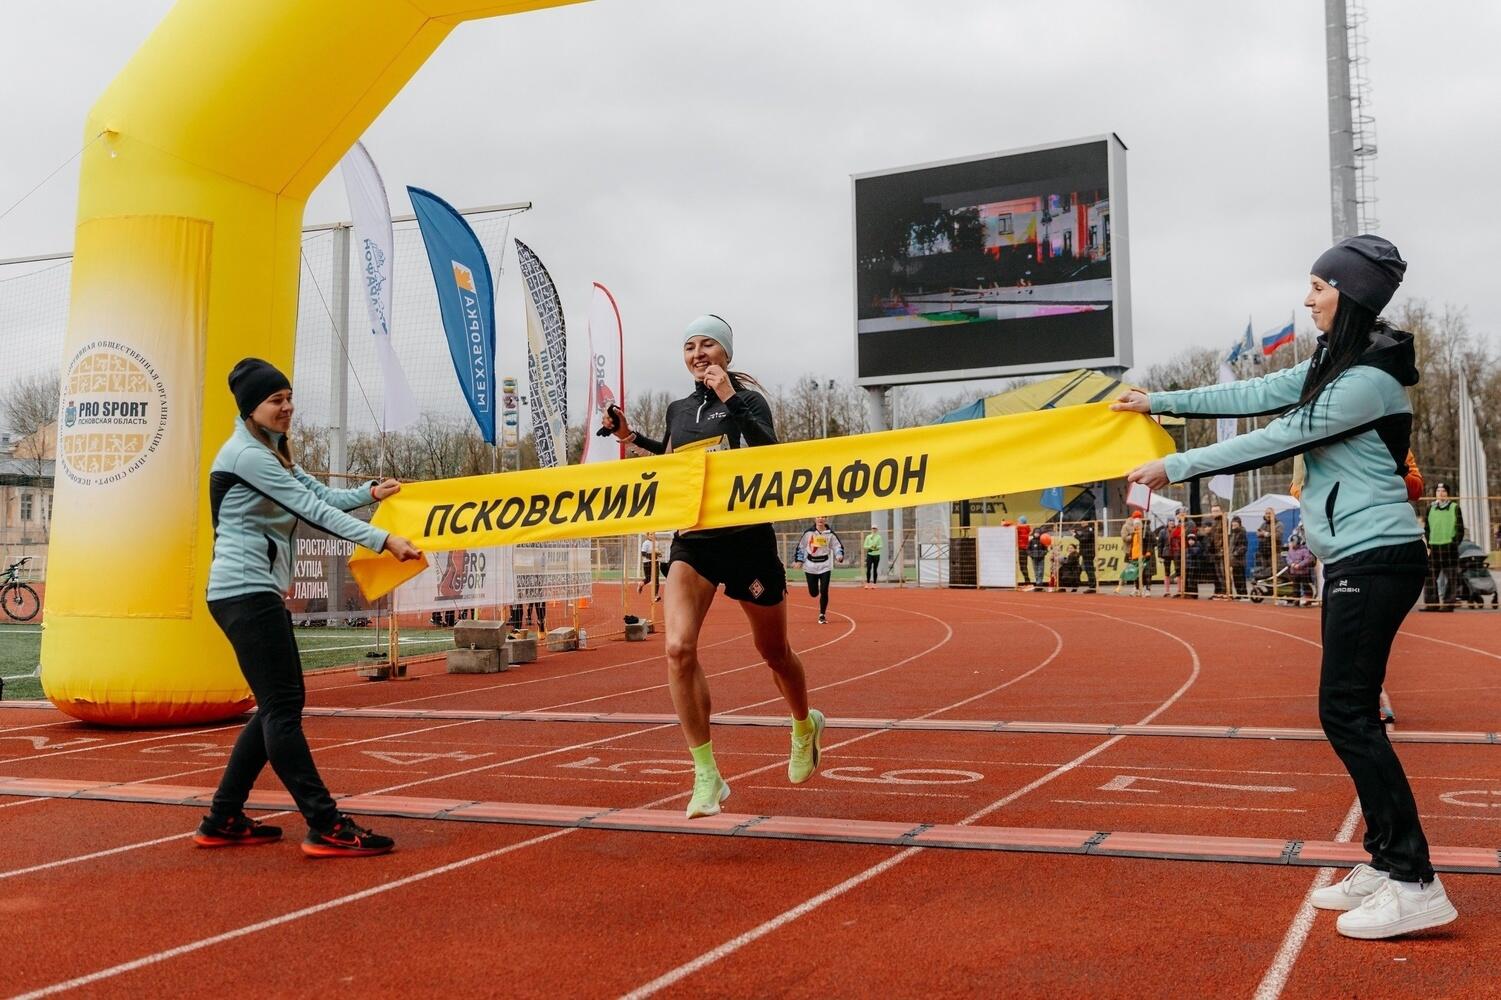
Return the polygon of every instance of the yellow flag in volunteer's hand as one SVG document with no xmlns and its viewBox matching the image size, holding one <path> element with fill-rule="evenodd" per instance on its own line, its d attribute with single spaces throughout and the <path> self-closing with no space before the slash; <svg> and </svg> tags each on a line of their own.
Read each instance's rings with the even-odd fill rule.
<svg viewBox="0 0 1501 1000">
<path fill-rule="evenodd" d="M 371 523 L 413 540 L 421 548 L 432 551 L 671 529 L 707 529 L 941 502 L 1114 478 L 1173 451 L 1172 439 L 1152 420 L 1140 414 L 1113 411 L 1101 403 L 895 431 L 727 451 L 694 450 L 660 457 L 411 484 L 383 504 Z M 351 560 L 351 570 L 367 598 L 374 599 L 420 572 L 420 566 L 359 549 Z"/>
</svg>

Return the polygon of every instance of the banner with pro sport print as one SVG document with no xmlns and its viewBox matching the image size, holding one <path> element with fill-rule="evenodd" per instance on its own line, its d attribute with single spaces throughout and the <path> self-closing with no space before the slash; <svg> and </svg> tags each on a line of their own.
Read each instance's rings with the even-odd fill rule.
<svg viewBox="0 0 1501 1000">
<path fill-rule="evenodd" d="M 665 529 L 707 529 L 910 506 L 1109 479 L 1173 451 L 1172 439 L 1150 418 L 1098 403 L 948 424 L 754 448 L 685 451 L 651 458 L 411 484 L 381 505 L 371 522 L 430 551 L 491 544 L 615 535 Z M 352 571 L 368 598 L 379 596 L 420 570 L 419 562 L 405 563 L 361 549 L 351 560 Z"/>
<path fill-rule="evenodd" d="M 158 215 L 95 219 L 78 226 L 73 298 L 61 380 L 61 404 L 56 443 L 56 488 L 47 598 L 48 616 L 189 618 L 202 596 L 194 590 L 194 562 L 212 555 L 197 532 L 188 533 L 186 545 L 163 545 L 174 529 L 198 524 L 199 508 L 193 493 L 180 487 L 198 478 L 201 426 L 198 420 L 172 420 L 176 412 L 199 413 L 205 353 L 208 279 L 212 228 L 199 220 Z M 118 569 L 131 585 L 107 584 L 98 577 L 101 560 Z M 132 530 L 122 532 L 98 513 L 127 518 Z"/>
<path fill-rule="evenodd" d="M 455 209 L 444 200 L 423 189 L 407 187 L 425 246 L 436 288 L 441 317 L 459 384 L 485 442 L 495 444 L 496 406 L 494 295 L 487 257 L 477 236 Z"/>
</svg>

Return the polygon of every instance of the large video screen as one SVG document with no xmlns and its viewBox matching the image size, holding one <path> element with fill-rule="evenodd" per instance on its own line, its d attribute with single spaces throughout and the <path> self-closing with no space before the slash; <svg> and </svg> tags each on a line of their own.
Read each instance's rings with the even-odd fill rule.
<svg viewBox="0 0 1501 1000">
<path fill-rule="evenodd" d="M 1129 281 L 1126 258 L 1124 145 L 1113 135 L 1063 144 L 854 176 L 857 378 L 863 384 L 941 381 L 1130 365 Z"/>
</svg>

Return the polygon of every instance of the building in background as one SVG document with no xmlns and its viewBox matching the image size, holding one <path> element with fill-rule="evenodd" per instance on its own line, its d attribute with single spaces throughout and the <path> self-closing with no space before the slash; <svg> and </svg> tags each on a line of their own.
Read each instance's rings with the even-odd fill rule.
<svg viewBox="0 0 1501 1000">
<path fill-rule="evenodd" d="M 27 436 L 0 435 L 0 557 L 4 562 L 0 569 L 24 557 L 32 557 L 24 575 L 32 580 L 45 577 L 47 550 L 52 516 L 56 426 L 54 422 Z"/>
</svg>

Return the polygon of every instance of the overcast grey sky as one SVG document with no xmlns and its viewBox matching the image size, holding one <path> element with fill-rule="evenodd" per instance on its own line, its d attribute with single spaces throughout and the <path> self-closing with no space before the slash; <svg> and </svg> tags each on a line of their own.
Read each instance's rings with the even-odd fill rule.
<svg viewBox="0 0 1501 1000">
<path fill-rule="evenodd" d="M 1301 307 L 1309 264 L 1330 242 L 1323 8 L 1321 0 L 840 0 L 602 0 L 460 26 L 366 134 L 398 213 L 407 211 L 405 184 L 430 188 L 458 206 L 531 199 L 537 206 L 512 227 L 547 263 L 559 285 L 575 342 L 582 340 L 590 283 L 599 279 L 615 292 L 627 328 L 627 376 L 634 388 L 682 388 L 677 335 L 690 317 L 708 310 L 728 316 L 737 330 L 737 366 L 782 383 L 806 372 L 843 380 L 853 377 L 850 174 L 1116 131 L 1128 146 L 1133 314 L 1137 367 L 1163 360 L 1187 346 L 1228 346 L 1252 315 L 1259 333 Z M 1369 50 L 1380 151 L 1376 165 L 1379 226 L 1411 263 L 1403 294 L 1466 307 L 1476 328 L 1494 334 L 1501 326 L 1495 275 L 1501 204 L 1495 196 L 1501 5 L 1487 0 L 1427 3 L 1369 0 Z M 170 6 L 168 0 L 0 0 L 0 211 L 78 149 L 87 108 Z M 68 166 L 0 224 L 0 257 L 71 248 L 77 165 Z M 309 202 L 308 222 L 348 217 L 337 173 Z M 500 369 L 525 371 L 516 359 L 501 358 Z"/>
</svg>

